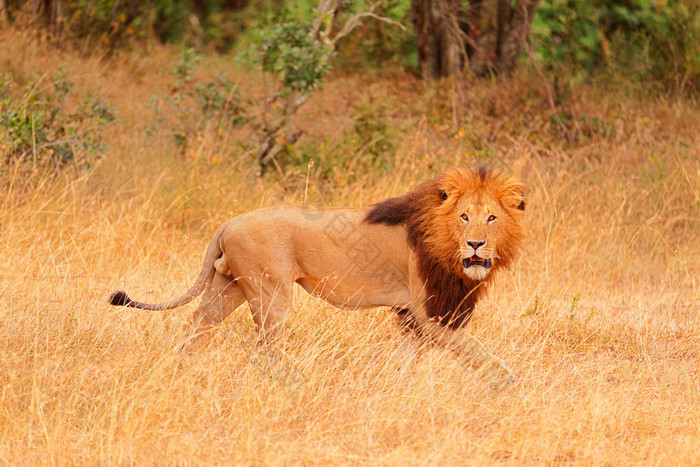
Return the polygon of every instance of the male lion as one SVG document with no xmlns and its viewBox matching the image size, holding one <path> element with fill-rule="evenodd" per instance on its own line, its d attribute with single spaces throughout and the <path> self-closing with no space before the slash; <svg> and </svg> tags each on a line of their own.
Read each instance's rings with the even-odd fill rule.
<svg viewBox="0 0 700 467">
<path fill-rule="evenodd" d="M 297 206 L 266 207 L 232 218 L 219 228 L 208 248 L 200 274 L 194 285 L 181 297 L 167 303 L 149 304 L 133 301 L 121 290 L 110 296 L 110 304 L 150 310 L 166 310 L 186 304 L 203 292 L 204 296 L 189 325 L 189 336 L 199 335 L 224 319 L 244 302 L 248 302 L 258 329 L 266 337 L 274 335 L 285 322 L 291 307 L 294 283 L 337 307 L 357 309 L 390 306 L 397 310 L 404 325 L 461 353 L 478 351 L 484 358 L 469 365 L 478 367 L 486 358 L 483 347 L 460 328 L 470 319 L 476 304 L 495 272 L 512 264 L 521 247 L 523 232 L 520 221 L 524 210 L 526 188 L 520 182 L 485 168 L 471 169 L 454 168 L 438 177 L 425 181 L 403 196 L 391 198 L 367 208 L 319 209 Z"/>
</svg>

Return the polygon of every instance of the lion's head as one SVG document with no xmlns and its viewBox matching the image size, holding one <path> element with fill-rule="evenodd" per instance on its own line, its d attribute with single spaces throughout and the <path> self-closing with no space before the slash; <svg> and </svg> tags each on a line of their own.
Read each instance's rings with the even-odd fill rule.
<svg viewBox="0 0 700 467">
<path fill-rule="evenodd" d="M 476 302 L 495 271 L 511 264 L 520 252 L 523 235 L 521 220 L 525 206 L 526 187 L 518 181 L 482 167 L 475 169 L 452 169 L 440 176 L 422 183 L 405 195 L 387 200 L 374 206 L 367 215 L 366 222 L 406 225 L 409 241 L 418 258 L 420 272 L 432 299 L 428 306 L 433 315 L 458 326 L 468 319 Z"/>
<path fill-rule="evenodd" d="M 422 213 L 421 222 L 425 242 L 435 258 L 443 263 L 445 267 L 476 281 L 484 281 L 491 271 L 509 265 L 518 254 L 523 236 L 522 228 L 520 223 L 525 206 L 525 186 L 513 179 L 482 168 L 478 169 L 452 169 L 435 181 L 442 201 Z"/>
</svg>

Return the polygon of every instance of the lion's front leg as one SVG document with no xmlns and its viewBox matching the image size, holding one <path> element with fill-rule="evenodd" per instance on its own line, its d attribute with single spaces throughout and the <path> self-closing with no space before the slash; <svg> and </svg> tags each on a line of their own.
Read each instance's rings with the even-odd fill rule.
<svg viewBox="0 0 700 467">
<path fill-rule="evenodd" d="M 412 255 L 409 267 L 409 286 L 411 298 L 411 304 L 408 311 L 402 310 L 398 313 L 403 327 L 412 331 L 422 339 L 427 339 L 453 351 L 456 355 L 461 365 L 471 373 L 478 372 L 480 377 L 488 382 L 490 386 L 498 390 L 502 389 L 516 379 L 514 373 L 506 366 L 504 362 L 492 354 L 473 336 L 463 329 L 456 329 L 440 324 L 440 320 L 431 319 L 424 304 L 428 299 L 425 293 L 425 286 L 417 269 L 416 256 Z"/>
<path fill-rule="evenodd" d="M 398 328 L 398 355 L 400 363 L 399 367 L 397 371 L 402 371 L 413 366 L 414 362 L 418 359 L 424 349 L 425 339 L 422 339 L 413 319 L 409 308 L 400 308 L 396 307 L 392 310 L 396 315 L 396 321 Z"/>
<path fill-rule="evenodd" d="M 403 321 L 410 324 L 410 329 L 421 339 L 426 339 L 436 343 L 452 351 L 456 356 L 459 362 L 468 372 L 473 373 L 477 372 L 480 378 L 488 383 L 490 387 L 498 391 L 502 390 L 516 379 L 515 375 L 506 365 L 503 361 L 488 351 L 480 341 L 463 329 L 454 329 L 422 316 L 411 313 L 410 318 Z"/>
<path fill-rule="evenodd" d="M 463 329 L 454 329 L 429 320 L 421 324 L 418 328 L 421 334 L 449 349 L 455 353 L 460 363 L 470 372 L 479 372 L 480 378 L 486 381 L 493 388 L 497 390 L 503 389 L 516 379 L 515 375 L 506 365 L 503 361 L 488 351 L 480 341 Z"/>
</svg>

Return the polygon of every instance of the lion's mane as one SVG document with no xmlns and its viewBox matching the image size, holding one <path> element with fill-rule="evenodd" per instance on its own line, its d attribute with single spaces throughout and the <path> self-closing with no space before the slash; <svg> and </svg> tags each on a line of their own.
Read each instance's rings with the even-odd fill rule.
<svg viewBox="0 0 700 467">
<path fill-rule="evenodd" d="M 451 169 L 441 176 L 424 181 L 407 194 L 375 204 L 366 215 L 364 222 L 406 226 L 409 244 L 417 256 L 420 277 L 424 281 L 427 300 L 425 304 L 429 318 L 439 320 L 442 324 L 457 328 L 469 321 L 477 302 L 485 292 L 489 281 L 494 277 L 490 273 L 484 281 L 476 281 L 465 276 L 458 255 L 459 242 L 454 224 L 456 205 L 460 198 L 471 193 L 488 193 L 503 206 L 506 212 L 516 209 L 524 210 L 524 187 L 517 182 L 485 167 L 475 169 Z M 495 248 L 498 259 L 494 264 L 494 270 L 508 267 L 519 254 L 523 237 L 523 232 L 519 222 L 509 222 L 505 237 Z"/>
</svg>

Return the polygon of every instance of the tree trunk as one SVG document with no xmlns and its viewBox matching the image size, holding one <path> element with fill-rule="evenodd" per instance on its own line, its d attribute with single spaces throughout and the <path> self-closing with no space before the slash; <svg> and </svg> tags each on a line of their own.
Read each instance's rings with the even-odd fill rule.
<svg viewBox="0 0 700 467">
<path fill-rule="evenodd" d="M 46 0 L 47 10 L 47 21 L 50 26 L 50 30 L 55 40 L 60 40 L 63 33 L 63 8 L 61 0 Z"/>
<path fill-rule="evenodd" d="M 518 60 L 522 54 L 524 46 L 528 39 L 532 23 L 536 9 L 541 0 L 519 0 L 513 9 L 509 8 L 507 22 L 508 28 L 503 30 L 499 43 L 498 58 L 496 62 L 496 70 L 501 73 L 511 73 L 516 68 Z"/>
<path fill-rule="evenodd" d="M 459 0 L 412 0 L 412 19 L 414 27 L 415 41 L 422 73 L 426 79 L 433 80 L 444 76 L 448 76 L 458 73 L 462 66 L 462 50 L 463 46 L 457 17 L 453 12 L 459 8 Z"/>
<path fill-rule="evenodd" d="M 9 21 L 9 17 L 6 4 L 6 0 L 0 0 L 0 27 L 4 27 L 8 25 Z"/>
<path fill-rule="evenodd" d="M 412 0 L 412 16 L 416 45 L 421 71 L 425 79 L 432 80 L 457 74 L 466 68 L 476 75 L 481 76 L 491 73 L 508 74 L 513 72 L 527 40 L 535 11 L 541 0 L 516 0 L 514 6 L 511 0 L 471 0 L 465 8 L 460 0 Z"/>
<path fill-rule="evenodd" d="M 39 24 L 43 25 L 49 33 L 49 36 L 54 40 L 58 40 L 63 30 L 63 9 L 61 0 L 33 0 L 27 4 L 30 9 L 35 16 L 34 21 Z M 6 5 L 6 1 L 2 3 Z"/>
</svg>

